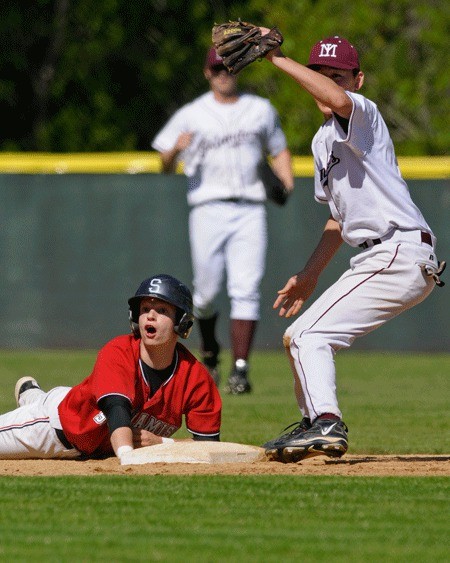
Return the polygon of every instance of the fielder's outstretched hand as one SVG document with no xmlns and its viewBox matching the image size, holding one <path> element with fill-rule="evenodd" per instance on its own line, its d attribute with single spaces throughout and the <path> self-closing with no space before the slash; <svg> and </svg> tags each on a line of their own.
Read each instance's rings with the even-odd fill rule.
<svg viewBox="0 0 450 563">
<path fill-rule="evenodd" d="M 291 317 L 299 312 L 304 303 L 310 296 L 313 292 L 317 284 L 317 280 L 308 275 L 303 272 L 299 272 L 299 273 L 291 277 L 283 288 L 278 291 L 278 296 L 273 305 L 274 310 L 280 307 L 279 316 Z"/>
</svg>

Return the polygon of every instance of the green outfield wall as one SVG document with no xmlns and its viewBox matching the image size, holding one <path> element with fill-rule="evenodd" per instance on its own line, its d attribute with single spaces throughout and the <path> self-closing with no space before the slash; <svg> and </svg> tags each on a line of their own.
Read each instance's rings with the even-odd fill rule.
<svg viewBox="0 0 450 563">
<path fill-rule="evenodd" d="M 0 174 L 1 235 L 0 240 L 0 348 L 97 348 L 114 336 L 128 331 L 127 301 L 143 278 L 159 273 L 170 273 L 191 285 L 192 278 L 187 227 L 188 209 L 185 196 L 185 178 L 181 175 L 166 176 L 156 173 L 4 173 Z M 293 273 L 300 270 L 319 238 L 329 209 L 314 202 L 312 177 L 296 177 L 295 192 L 284 209 L 267 203 L 269 223 L 269 249 L 266 272 L 262 286 L 262 315 L 256 338 L 256 348 L 280 348 L 282 335 L 290 321 L 278 317 L 271 307 L 277 291 Z M 448 282 L 446 287 L 436 289 L 426 301 L 355 344 L 358 349 L 450 351 L 449 308 L 450 270 L 443 275 Z M 450 186 L 446 178 L 408 180 L 413 198 L 422 210 L 438 238 L 438 257 L 450 259 L 449 213 L 450 201 Z M 344 246 L 322 276 L 315 296 L 347 268 L 349 258 L 358 251 Z M 228 347 L 228 300 L 223 292 L 219 300 L 221 314 L 219 324 L 221 344 Z M 198 347 L 198 335 L 195 329 L 191 337 L 191 347 Z"/>
</svg>

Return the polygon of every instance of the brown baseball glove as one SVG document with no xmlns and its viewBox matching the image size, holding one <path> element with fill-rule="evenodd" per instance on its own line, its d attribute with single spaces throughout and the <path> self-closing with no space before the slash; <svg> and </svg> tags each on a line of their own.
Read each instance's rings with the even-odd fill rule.
<svg viewBox="0 0 450 563">
<path fill-rule="evenodd" d="M 264 57 L 270 51 L 279 46 L 283 43 L 283 37 L 280 31 L 274 26 L 267 35 L 262 36 L 260 28 L 250 23 L 239 20 L 221 24 L 215 24 L 212 30 L 212 41 L 217 52 L 221 56 L 226 67 L 230 73 L 235 75 L 241 70 L 253 62 Z"/>
</svg>

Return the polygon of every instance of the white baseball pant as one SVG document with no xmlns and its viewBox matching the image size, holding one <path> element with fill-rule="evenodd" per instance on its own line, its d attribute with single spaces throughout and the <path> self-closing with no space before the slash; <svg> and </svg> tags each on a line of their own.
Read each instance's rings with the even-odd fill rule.
<svg viewBox="0 0 450 563">
<path fill-rule="evenodd" d="M 16 409 L 0 416 L 0 459 L 30 459 L 34 458 L 41 459 L 71 459 L 81 456 L 80 452 L 75 449 L 66 449 L 57 436 L 55 428 L 61 429 L 58 413 L 58 406 L 70 389 L 70 387 L 57 387 L 47 392 L 37 389 L 30 389 L 21 394 L 19 402 L 20 406 Z"/>
<path fill-rule="evenodd" d="M 234 319 L 247 320 L 258 320 L 260 315 L 260 284 L 264 274 L 267 245 L 267 226 L 265 205 L 261 203 L 215 201 L 192 208 L 190 213 L 189 227 L 194 284 L 193 301 L 196 315 L 200 318 L 210 318 L 215 312 L 215 300 L 220 292 L 226 270 L 227 280 L 227 290 L 231 305 L 230 317 Z"/>
<path fill-rule="evenodd" d="M 369 248 L 351 259 L 350 269 L 343 274 L 340 279 L 321 295 L 285 332 L 284 343 L 290 353 L 294 376 L 297 399 L 302 413 L 313 420 L 321 414 L 332 413 L 342 418 L 342 414 L 338 406 L 334 357 L 337 350 L 350 347 L 354 340 L 371 332 L 399 314 L 424 300 L 435 287 L 434 280 L 422 272 L 421 265 L 426 264 L 437 267 L 436 256 L 431 246 L 420 242 L 420 232 L 414 231 L 415 236 L 399 232 L 399 237 L 408 240 L 398 241 L 396 236 L 389 241 Z"/>
</svg>

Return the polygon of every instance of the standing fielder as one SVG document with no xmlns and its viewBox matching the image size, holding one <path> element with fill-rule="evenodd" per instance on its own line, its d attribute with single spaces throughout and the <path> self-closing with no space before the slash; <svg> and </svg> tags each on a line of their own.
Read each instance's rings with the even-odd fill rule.
<svg viewBox="0 0 450 563">
<path fill-rule="evenodd" d="M 82 456 L 95 457 L 115 454 L 120 459 L 136 447 L 148 446 L 174 440 L 169 437 L 181 427 L 183 414 L 194 440 L 219 440 L 221 412 L 221 399 L 215 384 L 205 367 L 178 341 L 178 337 L 188 338 L 193 322 L 191 293 L 185 285 L 169 275 L 161 274 L 144 280 L 128 302 L 132 333 L 114 338 L 100 350 L 92 374 L 75 387 L 57 387 L 45 393 L 33 377 L 25 376 L 17 382 L 15 392 L 18 409 L 0 416 L 0 459 L 54 458 L 69 459 Z"/>
<path fill-rule="evenodd" d="M 437 284 L 443 285 L 439 278 L 445 264 L 440 267 L 435 251 L 436 239 L 420 211 L 412 201 L 406 184 L 400 174 L 389 132 L 376 105 L 357 92 L 363 86 L 364 76 L 360 69 L 357 51 L 346 39 L 337 36 L 321 40 L 312 47 L 307 67 L 287 57 L 277 48 L 266 56 L 272 64 L 293 78 L 301 87 L 312 95 L 324 116 L 324 122 L 313 139 L 312 146 L 315 164 L 315 200 L 329 205 L 331 213 L 319 243 L 303 269 L 291 277 L 278 293 L 274 308 L 280 307 L 279 315 L 289 317 L 298 313 L 315 288 L 319 276 L 344 241 L 362 251 L 350 261 L 350 269 L 309 307 L 285 332 L 284 342 L 294 374 L 296 397 L 304 418 L 292 431 L 265 444 L 266 452 L 271 459 L 287 462 L 295 462 L 317 454 L 339 457 L 348 450 L 347 432 L 337 400 L 334 355 L 340 348 L 348 348 L 357 337 L 363 336 L 426 298 Z"/>
<path fill-rule="evenodd" d="M 264 273 L 267 242 L 266 210 L 265 206 L 266 194 L 258 170 L 267 153 L 271 155 L 273 168 L 289 192 L 294 188 L 290 154 L 276 111 L 268 100 L 257 96 L 238 92 L 236 76 L 229 74 L 215 50 L 210 48 L 205 63 L 204 74 L 210 85 L 210 91 L 178 110 L 156 137 L 151 145 L 161 154 L 164 172 L 173 172 L 178 159 L 184 160 L 184 171 L 188 178 L 189 230 L 194 278 L 194 310 L 199 322 L 203 360 L 218 384 L 219 344 L 216 339 L 215 328 L 218 315 L 215 302 L 221 288 L 225 272 L 227 276 L 227 289 L 231 304 L 230 335 L 234 366 L 228 381 L 227 391 L 235 395 L 251 391 L 248 379 L 248 360 L 256 327 L 260 314 L 260 284 Z"/>
</svg>

